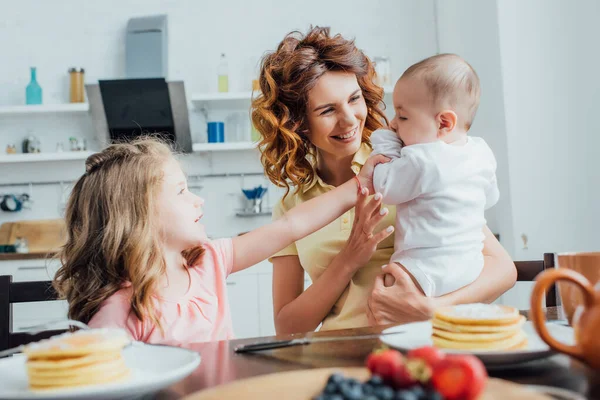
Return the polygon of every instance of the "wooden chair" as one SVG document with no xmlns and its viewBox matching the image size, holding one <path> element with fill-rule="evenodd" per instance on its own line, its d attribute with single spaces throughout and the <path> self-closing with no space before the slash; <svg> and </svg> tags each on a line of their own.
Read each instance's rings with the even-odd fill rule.
<svg viewBox="0 0 600 400">
<path fill-rule="evenodd" d="M 8 349 L 53 336 L 67 331 L 65 330 L 50 330 L 39 333 L 35 335 L 31 335 L 26 333 L 12 332 L 12 325 L 13 319 L 12 304 L 20 303 L 59 300 L 58 295 L 52 286 L 52 281 L 18 282 L 12 282 L 12 275 L 0 276 L 0 350 Z"/>
<path fill-rule="evenodd" d="M 517 270 L 517 281 L 534 281 L 537 275 L 547 269 L 555 267 L 554 260 L 554 253 L 545 253 L 543 259 L 544 260 L 526 261 L 516 261 L 515 263 Z M 559 305 L 559 297 L 557 294 L 557 289 L 554 284 L 547 293 L 546 296 L 546 307 L 555 307 Z"/>
</svg>

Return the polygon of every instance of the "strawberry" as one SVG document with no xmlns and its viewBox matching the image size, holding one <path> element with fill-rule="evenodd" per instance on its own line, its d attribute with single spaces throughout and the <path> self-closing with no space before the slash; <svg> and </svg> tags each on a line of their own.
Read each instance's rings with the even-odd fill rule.
<svg viewBox="0 0 600 400">
<path fill-rule="evenodd" d="M 369 355 L 366 363 L 368 368 L 373 375 L 378 375 L 386 382 L 390 383 L 394 381 L 394 377 L 398 374 L 398 372 L 404 369 L 404 358 L 400 352 L 390 349 L 373 352 Z"/>
<path fill-rule="evenodd" d="M 396 389 L 402 389 L 411 387 L 418 383 L 418 380 L 415 375 L 416 369 L 419 367 L 415 365 L 415 360 L 408 360 L 401 368 L 397 370 L 392 381 L 393 385 Z"/>
<path fill-rule="evenodd" d="M 410 359 L 421 359 L 429 366 L 433 369 L 441 360 L 445 358 L 445 353 L 435 347 L 431 346 L 424 346 L 412 350 L 408 352 L 407 357 Z"/>
<path fill-rule="evenodd" d="M 439 362 L 434 369 L 434 373 L 432 377 L 432 383 L 436 390 L 442 395 L 445 400 L 475 400 L 481 393 L 485 387 L 487 372 L 483 364 L 477 357 L 469 355 L 448 356 L 441 360 Z"/>
</svg>

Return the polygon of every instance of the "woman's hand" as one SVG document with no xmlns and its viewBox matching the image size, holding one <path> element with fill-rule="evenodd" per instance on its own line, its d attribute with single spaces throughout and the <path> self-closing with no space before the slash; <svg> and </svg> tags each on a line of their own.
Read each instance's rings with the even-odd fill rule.
<svg viewBox="0 0 600 400">
<path fill-rule="evenodd" d="M 388 227 L 379 232 L 374 233 L 375 226 L 389 213 L 387 208 L 381 209 L 381 194 L 375 194 L 372 199 L 368 200 L 369 191 L 364 186 L 359 194 L 355 209 L 355 216 L 350 236 L 345 246 L 339 254 L 343 261 L 353 272 L 367 264 L 380 242 L 392 234 L 394 230 L 393 226 Z"/>
<path fill-rule="evenodd" d="M 399 324 L 411 322 L 427 320 L 432 316 L 435 306 L 435 298 L 426 297 L 416 285 L 408 274 L 398 265 L 393 262 L 383 267 L 383 273 L 378 276 L 367 303 L 367 316 L 370 324 L 374 326 L 376 325 Z M 387 286 L 384 282 L 384 278 L 386 274 L 390 274 L 395 280 L 391 286 Z"/>
<path fill-rule="evenodd" d="M 373 176 L 376 165 L 389 162 L 390 158 L 380 154 L 368 158 L 367 160 L 361 169 L 360 173 L 358 174 L 358 178 L 361 183 L 362 187 L 367 188 L 370 192 L 374 192 L 373 183 Z"/>
</svg>

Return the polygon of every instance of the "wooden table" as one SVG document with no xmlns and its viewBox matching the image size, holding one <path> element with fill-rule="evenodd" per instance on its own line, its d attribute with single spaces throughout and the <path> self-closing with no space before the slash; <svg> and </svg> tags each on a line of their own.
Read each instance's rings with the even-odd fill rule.
<svg viewBox="0 0 600 400">
<path fill-rule="evenodd" d="M 175 399 L 208 388 L 242 379 L 270 373 L 310 368 L 356 366 L 363 366 L 366 356 L 380 344 L 379 339 L 332 342 L 293 347 L 248 354 L 237 354 L 232 350 L 240 344 L 256 342 L 260 339 L 247 339 L 194 344 L 185 347 L 201 353 L 202 361 L 198 369 L 185 379 L 158 394 L 156 399 Z M 518 368 L 488 371 L 491 376 L 520 383 L 553 386 L 572 390 L 583 394 L 590 399 L 600 399 L 600 372 L 593 372 L 578 362 L 563 355 L 557 355 L 546 359 L 529 363 Z M 279 339 L 298 337 L 354 336 L 380 332 L 387 327 L 370 327 L 363 328 L 261 338 L 260 340 Z M 546 309 L 547 320 L 566 319 L 560 307 Z"/>
</svg>

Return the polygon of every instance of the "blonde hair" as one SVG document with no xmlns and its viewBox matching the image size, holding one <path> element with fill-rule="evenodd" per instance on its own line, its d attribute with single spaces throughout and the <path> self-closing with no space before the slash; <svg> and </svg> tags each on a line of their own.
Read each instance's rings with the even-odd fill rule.
<svg viewBox="0 0 600 400">
<path fill-rule="evenodd" d="M 161 187 L 164 163 L 174 159 L 170 146 L 158 138 L 144 137 L 129 143 L 114 144 L 88 157 L 85 163 L 86 171 L 75 184 L 68 201 L 65 216 L 68 239 L 58 256 L 63 264 L 54 278 L 54 286 L 62 298 L 66 298 L 69 305 L 69 318 L 88 323 L 106 299 L 121 289 L 126 282 L 130 282 L 132 290 L 130 302 L 133 313 L 142 321 L 149 319 L 161 328 L 158 312 L 154 309 L 151 296 L 156 293 L 158 280 L 165 273 L 166 267 L 157 232 L 155 200 Z M 188 265 L 198 262 L 204 250 L 200 246 L 183 253 Z"/>
<path fill-rule="evenodd" d="M 369 143 L 371 133 L 387 124 L 387 119 L 382 109 L 383 89 L 372 82 L 375 76 L 374 65 L 364 53 L 357 48 L 353 40 L 344 39 L 340 34 L 330 35 L 330 28 L 314 27 L 305 34 L 295 31 L 287 34 L 274 52 L 265 55 L 261 64 L 259 80 L 261 94 L 253 100 L 251 108 L 252 122 L 262 137 L 259 147 L 261 154 L 261 160 L 267 176 L 273 184 L 286 188 L 285 198 L 290 190 L 290 186 L 296 186 L 296 193 L 302 186 L 312 182 L 316 174 L 312 160 L 316 152 L 316 148 L 305 135 L 299 132 L 307 129 L 307 113 L 308 93 L 316 84 L 320 77 L 329 71 L 341 71 L 355 74 L 367 107 L 367 115 L 362 135 L 362 143 Z"/>
<path fill-rule="evenodd" d="M 439 54 L 423 60 L 409 67 L 399 79 L 412 78 L 422 79 L 432 97 L 432 101 L 436 105 L 442 102 L 446 102 L 457 110 L 460 115 L 464 120 L 464 126 L 466 130 L 470 129 L 478 108 L 480 99 L 480 83 L 478 75 L 469 63 L 456 54 Z"/>
</svg>

